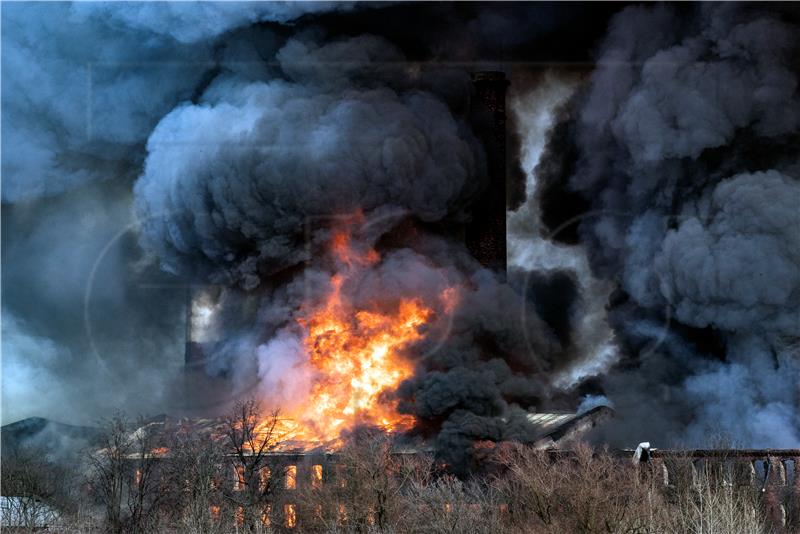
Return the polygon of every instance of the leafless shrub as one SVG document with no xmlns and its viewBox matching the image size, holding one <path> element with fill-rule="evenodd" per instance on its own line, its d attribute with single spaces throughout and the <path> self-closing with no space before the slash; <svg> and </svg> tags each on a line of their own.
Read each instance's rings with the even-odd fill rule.
<svg viewBox="0 0 800 534">
<path fill-rule="evenodd" d="M 465 482 L 449 475 L 438 478 L 427 484 L 414 480 L 402 495 L 403 506 L 406 511 L 401 520 L 400 531 L 411 534 L 424 533 L 443 534 L 469 532 L 480 534 L 491 534 L 503 531 L 501 504 L 498 497 L 490 487 L 477 480 Z"/>
<path fill-rule="evenodd" d="M 494 478 L 493 485 L 509 506 L 509 528 L 524 532 L 628 533 L 656 531 L 655 526 L 661 515 L 662 497 L 649 476 L 642 477 L 640 471 L 629 462 L 615 458 L 606 451 L 596 452 L 584 445 L 579 445 L 569 454 L 556 455 L 516 444 L 499 452 L 498 461 L 505 468 L 502 474 Z"/>
<path fill-rule="evenodd" d="M 722 457 L 710 461 L 696 462 L 689 458 L 677 458 L 668 460 L 668 468 L 672 474 L 672 487 L 667 489 L 670 513 L 664 516 L 663 532 L 687 534 L 723 533 L 760 534 L 772 531 L 766 519 L 764 504 L 759 486 L 749 473 L 749 465 Z"/>
<path fill-rule="evenodd" d="M 496 460 L 504 470 L 501 475 L 494 478 L 493 485 L 500 494 L 506 497 L 515 525 L 538 525 L 546 529 L 555 526 L 560 512 L 558 501 L 562 490 L 569 482 L 569 474 L 554 464 L 553 459 L 547 452 L 535 450 L 520 444 L 501 449 Z"/>
<path fill-rule="evenodd" d="M 22 531 L 32 532 L 44 526 L 57 523 L 63 515 L 77 513 L 79 500 L 75 490 L 77 474 L 69 463 L 50 458 L 45 450 L 35 445 L 3 449 L 1 487 L 3 497 L 1 515 Z"/>
</svg>

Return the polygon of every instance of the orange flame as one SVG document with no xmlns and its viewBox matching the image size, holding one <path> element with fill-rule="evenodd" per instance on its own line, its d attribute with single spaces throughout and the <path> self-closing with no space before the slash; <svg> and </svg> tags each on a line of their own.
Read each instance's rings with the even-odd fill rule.
<svg viewBox="0 0 800 534">
<path fill-rule="evenodd" d="M 343 285 L 358 269 L 380 262 L 380 255 L 373 249 L 355 250 L 348 232 L 334 232 L 331 243 L 331 253 L 342 269 L 331 278 L 331 291 L 323 303 L 309 310 L 298 321 L 306 333 L 304 347 L 315 375 L 308 399 L 288 414 L 285 432 L 295 440 L 322 443 L 336 442 L 343 432 L 358 425 L 376 426 L 390 432 L 406 430 L 414 424 L 413 416 L 398 413 L 394 402 L 386 401 L 385 394 L 394 390 L 406 379 L 413 375 L 414 365 L 403 355 L 407 345 L 422 338 L 420 327 L 430 321 L 435 312 L 418 297 L 402 298 L 386 311 L 355 309 L 342 292 Z M 449 311 L 454 304 L 455 292 L 448 290 L 441 295 L 444 310 Z"/>
</svg>

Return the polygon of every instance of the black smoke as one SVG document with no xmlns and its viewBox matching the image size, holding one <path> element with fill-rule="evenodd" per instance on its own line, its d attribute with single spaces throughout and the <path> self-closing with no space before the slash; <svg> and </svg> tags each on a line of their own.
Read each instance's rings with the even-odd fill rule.
<svg viewBox="0 0 800 534">
<path fill-rule="evenodd" d="M 302 357 L 296 323 L 302 304 L 323 298 L 339 265 L 326 253 L 331 234 L 344 217 L 356 218 L 354 247 L 378 249 L 382 261 L 356 269 L 343 289 L 354 307 L 390 307 L 407 293 L 421 295 L 438 313 L 422 341 L 408 351 L 418 370 L 391 398 L 420 421 L 417 431 L 463 465 L 474 440 L 536 439 L 524 416 L 530 409 L 575 408 L 583 394 L 606 395 L 620 414 L 603 438 L 624 446 L 643 440 L 701 442 L 712 431 L 734 432 L 750 445 L 798 444 L 798 179 L 797 12 L 792 6 L 714 5 L 524 4 L 163 3 L 10 5 L 3 8 L 3 402 L 16 417 L 36 413 L 75 422 L 101 413 L 112 403 L 152 412 L 198 400 L 180 385 L 185 295 L 198 284 L 222 286 L 219 323 L 226 334 L 208 355 L 206 372 L 283 399 L 303 386 L 281 380 Z M 539 164 L 511 193 L 510 246 L 515 270 L 506 283 L 471 259 L 457 234 L 486 185 L 486 156 L 475 132 L 486 117 L 474 112 L 470 71 L 500 68 L 511 76 L 510 133 L 531 131 L 537 146 L 549 127 L 527 128 L 526 101 L 538 111 L 563 100 Z M 436 296 L 451 285 L 461 289 L 458 307 L 446 311 Z M 509 174 L 528 164 L 526 146 L 511 149 Z"/>
<path fill-rule="evenodd" d="M 194 284 L 223 283 L 225 308 L 242 310 L 223 319 L 230 335 L 209 358 L 209 372 L 247 381 L 258 375 L 258 356 L 242 362 L 241 351 L 256 351 L 275 336 L 296 311 L 297 295 L 291 295 L 294 280 L 325 278 L 328 265 L 307 266 L 319 250 L 306 248 L 305 216 L 336 214 L 359 207 L 392 229 L 394 217 L 414 219 L 417 224 L 461 224 L 482 187 L 484 156 L 471 131 L 469 72 L 536 51 L 538 60 L 579 61 L 587 57 L 587 45 L 604 30 L 594 22 L 614 11 L 610 6 L 585 11 L 575 6 L 410 5 L 324 3 L 20 4 L 3 8 L 3 160 L 3 421 L 34 415 L 87 424 L 116 406 L 151 413 L 183 408 L 200 388 L 182 383 L 185 301 Z M 446 274 L 452 283 L 466 283 L 479 269 L 463 250 L 451 250 L 442 235 L 394 257 L 397 230 L 381 229 L 364 240 L 377 242 L 389 266 Z M 245 140 L 265 151 L 307 145 L 310 138 L 318 139 L 319 160 L 279 153 L 271 160 L 284 166 L 277 173 Z M 492 363 L 498 385 L 528 368 L 503 369 Z M 545 396 L 537 384 L 535 395 L 515 392 L 507 399 L 528 403 Z M 288 190 L 269 185 L 286 174 L 297 180 Z M 502 286 L 486 274 L 478 286 L 498 292 Z M 537 323 L 532 337 L 551 340 L 547 327 Z M 310 242 L 322 245 L 328 236 L 321 226 Z M 287 137 L 276 143 L 267 139 L 271 130 Z M 562 35 L 568 35 L 569 46 L 551 46 Z M 168 173 L 175 172 L 175 189 L 167 191 Z M 386 204 L 403 212 L 381 216 Z M 196 119 L 220 121 L 194 128 Z M 388 282 L 387 275 L 372 274 L 370 278 Z"/>
<path fill-rule="evenodd" d="M 481 185 L 485 172 L 482 152 L 463 120 L 456 119 L 441 100 L 422 90 L 400 92 L 388 84 L 396 79 L 403 83 L 403 56 L 389 44 L 376 37 L 361 37 L 320 46 L 291 39 L 275 56 L 289 79 L 253 83 L 235 76 L 219 76 L 196 104 L 180 106 L 163 118 L 149 138 L 144 173 L 135 186 L 137 214 L 142 222 L 144 246 L 157 252 L 165 269 L 175 272 L 191 271 L 214 282 L 240 283 L 246 290 L 258 287 L 261 277 L 310 259 L 308 254 L 328 241 L 323 230 L 335 216 L 390 207 L 402 209 L 424 222 L 439 221 L 447 217 L 464 218 L 459 212 Z"/>
<path fill-rule="evenodd" d="M 142 246 L 155 252 L 166 270 L 228 287 L 228 294 L 243 291 L 259 295 L 260 307 L 252 322 L 218 343 L 211 358 L 212 369 L 242 382 L 257 373 L 261 398 L 286 406 L 299 401 L 311 382 L 297 319 L 331 292 L 330 278 L 344 268 L 328 254 L 332 234 L 345 218 L 364 218 L 348 228 L 356 249 L 376 246 L 383 259 L 377 264 L 350 269 L 342 292 L 355 310 L 390 307 L 406 297 L 421 297 L 438 314 L 422 340 L 407 351 L 416 365 L 415 376 L 392 394 L 401 412 L 415 415 L 425 438 L 435 439 L 441 450 L 464 454 L 463 440 L 536 438 L 535 429 L 511 424 L 514 415 L 544 406 L 550 396 L 549 375 L 567 365 L 556 336 L 519 291 L 476 263 L 459 238 L 449 237 L 444 229 L 469 220 L 469 208 L 486 185 L 485 154 L 471 130 L 471 118 L 458 112 L 469 107 L 435 91 L 443 75 L 469 97 L 472 85 L 466 70 L 431 66 L 412 68 L 399 50 L 380 37 L 363 36 L 323 43 L 293 38 L 275 54 L 284 77 L 265 82 L 220 75 L 195 104 L 180 106 L 163 118 L 150 136 L 144 172 L 135 185 L 135 204 L 142 227 Z M 448 312 L 437 298 L 450 287 L 458 290 L 458 304 Z M 563 337 L 567 311 L 554 320 Z"/>
<path fill-rule="evenodd" d="M 661 444 L 703 444 L 715 432 L 746 446 L 795 446 L 800 440 L 800 363 L 797 358 L 800 300 L 800 179 L 796 152 L 800 103 L 798 92 L 798 12 L 787 6 L 719 5 L 678 8 L 666 5 L 628 8 L 613 18 L 589 83 L 566 107 L 541 163 L 543 220 L 552 230 L 564 224 L 571 230 L 557 234 L 556 239 L 585 244 L 595 274 L 616 281 L 619 288 L 611 309 L 611 319 L 624 347 L 625 361 L 602 378 L 605 390 L 618 412 L 617 423 L 607 428 L 606 438 L 619 443 L 648 439 Z M 573 210 L 564 211 L 564 203 L 572 199 Z"/>
</svg>

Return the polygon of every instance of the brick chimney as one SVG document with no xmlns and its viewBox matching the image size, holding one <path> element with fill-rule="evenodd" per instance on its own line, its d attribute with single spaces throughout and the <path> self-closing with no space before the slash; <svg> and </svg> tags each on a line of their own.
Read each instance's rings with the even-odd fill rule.
<svg viewBox="0 0 800 534">
<path fill-rule="evenodd" d="M 467 225 L 465 235 L 466 245 L 473 255 L 482 265 L 504 275 L 507 267 L 506 222 L 506 124 L 505 98 L 507 89 L 510 83 L 502 71 L 484 71 L 473 73 L 472 78 L 476 91 L 476 99 L 472 104 L 473 108 L 480 106 L 484 108 L 473 110 L 489 114 L 491 120 L 479 127 L 477 132 L 486 148 L 489 184 L 478 201 L 474 204 L 472 221 Z"/>
</svg>

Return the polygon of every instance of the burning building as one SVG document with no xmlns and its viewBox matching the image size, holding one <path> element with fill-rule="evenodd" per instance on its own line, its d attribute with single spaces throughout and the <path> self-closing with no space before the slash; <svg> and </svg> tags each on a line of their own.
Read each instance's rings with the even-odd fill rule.
<svg viewBox="0 0 800 534">
<path fill-rule="evenodd" d="M 307 233 L 307 248 L 315 255 L 307 268 L 322 264 L 325 275 L 305 279 L 292 290 L 302 298 L 291 323 L 271 333 L 272 337 L 257 346 L 259 395 L 282 408 L 286 428 L 296 443 L 305 442 L 310 447 L 336 443 L 341 435 L 363 424 L 394 432 L 420 431 L 424 438 L 431 432 L 430 423 L 418 424 L 426 419 L 435 420 L 454 410 L 460 418 L 469 415 L 458 407 L 486 403 L 486 407 L 474 406 L 480 418 L 497 417 L 493 428 L 467 439 L 508 439 L 502 427 L 517 427 L 511 439 L 541 439 L 545 434 L 523 409 L 509 417 L 504 397 L 532 404 L 543 384 L 535 375 L 541 368 L 519 353 L 503 359 L 491 355 L 494 332 L 487 330 L 478 340 L 453 321 L 460 307 L 482 308 L 484 296 L 476 294 L 476 287 L 488 283 L 501 299 L 517 299 L 506 283 L 507 154 L 505 97 L 509 82 L 503 72 L 490 71 L 472 74 L 473 91 L 470 108 L 476 134 L 485 155 L 485 185 L 471 201 L 469 219 L 434 223 L 404 211 L 368 213 L 361 211 L 322 217 L 324 229 L 318 237 Z M 195 374 L 204 372 L 211 363 L 207 358 L 226 345 L 229 332 L 223 324 L 232 304 L 240 307 L 245 299 L 230 298 L 221 285 L 193 289 L 187 308 L 186 366 Z M 449 379 L 461 392 L 442 410 L 429 404 Z M 508 382 L 508 387 L 498 384 L 497 399 L 474 397 L 482 375 L 493 381 Z M 454 366 L 449 352 L 462 343 L 469 343 L 472 362 Z M 510 352 L 546 351 L 542 341 L 521 340 Z M 441 268 L 453 261 L 441 254 L 460 256 L 453 267 Z M 524 326 L 542 328 L 534 316 Z M 500 392 L 504 387 L 520 390 L 510 395 Z M 469 271 L 477 273 L 481 280 L 469 280 Z M 461 252 L 457 241 L 461 241 L 471 259 Z M 281 281 L 287 277 L 284 270 L 276 275 Z M 384 285 L 395 286 L 396 291 L 386 291 Z M 319 223 L 316 216 L 305 225 Z"/>
<path fill-rule="evenodd" d="M 59 5 L 46 10 L 27 5 L 5 10 L 10 69 L 31 67 L 27 76 L 7 76 L 12 86 L 3 125 L 12 134 L 4 163 L 8 248 L 4 338 L 4 392 L 20 412 L 95 416 L 113 403 L 134 411 L 216 416 L 237 399 L 252 396 L 282 412 L 281 427 L 296 450 L 333 449 L 360 425 L 393 433 L 418 448 L 434 448 L 453 469 L 468 470 L 479 446 L 513 441 L 556 448 L 600 422 L 610 410 L 582 408 L 607 401 L 621 415 L 598 440 L 621 446 L 642 440 L 700 445 L 717 429 L 755 448 L 798 444 L 798 273 L 796 140 L 798 136 L 797 11 L 788 7 L 750 5 L 555 7 L 550 17 L 529 6 L 415 4 L 384 6 L 297 4 L 290 7 L 261 3 L 246 14 L 236 9 Z M 186 314 L 186 388 L 173 388 L 182 337 L 174 286 L 191 283 Z M 516 167 L 527 172 L 525 208 L 516 209 L 511 175 Z M 470 72 L 499 58 L 514 80 L 506 107 L 506 72 Z M 525 138 L 524 154 L 514 154 L 506 129 Z M 133 287 L 141 274 L 158 274 L 159 283 Z M 437 26 L 445 19 L 457 20 L 446 33 Z"/>
</svg>

